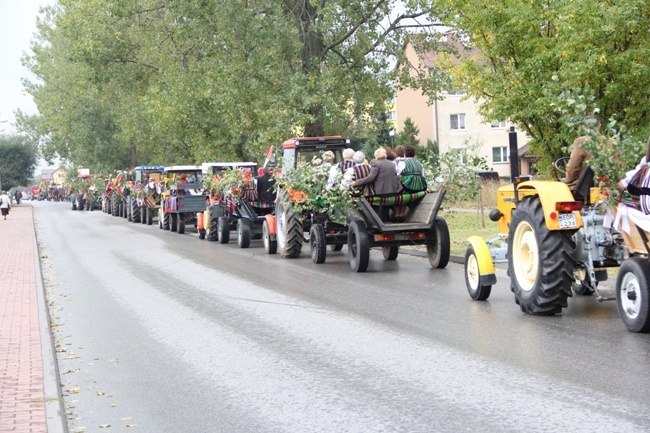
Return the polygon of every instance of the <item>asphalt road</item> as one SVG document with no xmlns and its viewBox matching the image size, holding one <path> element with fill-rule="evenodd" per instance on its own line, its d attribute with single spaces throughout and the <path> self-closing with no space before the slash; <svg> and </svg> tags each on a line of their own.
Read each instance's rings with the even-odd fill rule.
<svg viewBox="0 0 650 433">
<path fill-rule="evenodd" d="M 535 317 L 522 314 L 514 303 L 504 271 L 487 302 L 471 301 L 465 288 L 462 265 L 452 263 L 444 270 L 432 270 L 426 258 L 401 254 L 396 262 L 384 262 L 380 252 L 372 252 L 368 273 L 351 273 L 344 251 L 329 254 L 325 265 L 312 264 L 306 244 L 301 258 L 292 260 L 266 255 L 259 239 L 247 249 L 200 240 L 195 233 L 176 234 L 101 213 L 72 211 L 67 203 L 35 202 L 37 230 L 59 361 L 62 387 L 71 432 L 101 432 L 113 430 L 153 433 L 222 432 L 483 432 L 532 431 L 637 432 L 650 430 L 650 336 L 629 333 L 619 318 L 614 303 L 597 303 L 593 297 L 573 297 L 561 317 Z"/>
</svg>

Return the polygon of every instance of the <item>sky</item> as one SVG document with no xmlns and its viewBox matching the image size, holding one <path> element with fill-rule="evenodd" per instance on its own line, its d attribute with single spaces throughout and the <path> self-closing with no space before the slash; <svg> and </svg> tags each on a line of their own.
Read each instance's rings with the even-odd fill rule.
<svg viewBox="0 0 650 433">
<path fill-rule="evenodd" d="M 21 64 L 21 57 L 30 50 L 30 43 L 36 30 L 36 21 L 40 7 L 50 4 L 54 4 L 54 0 L 0 0 L 0 121 L 7 120 L 0 124 L 0 130 L 4 129 L 3 134 L 16 132 L 14 112 L 19 109 L 29 114 L 36 114 L 37 110 L 31 96 L 25 93 L 22 87 L 21 78 L 32 76 Z"/>
</svg>

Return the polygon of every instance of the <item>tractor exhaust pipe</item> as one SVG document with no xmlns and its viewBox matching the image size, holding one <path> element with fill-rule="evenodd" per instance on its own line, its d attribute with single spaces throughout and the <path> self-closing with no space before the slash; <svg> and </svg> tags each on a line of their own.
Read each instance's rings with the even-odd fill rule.
<svg viewBox="0 0 650 433">
<path fill-rule="evenodd" d="M 517 140 L 517 134 L 514 126 L 511 126 L 508 133 L 509 145 L 509 156 L 510 162 L 511 180 L 513 184 L 514 192 L 514 196 L 517 203 L 519 202 L 517 191 L 517 183 L 518 183 L 520 174 L 519 169 L 518 147 Z"/>
</svg>

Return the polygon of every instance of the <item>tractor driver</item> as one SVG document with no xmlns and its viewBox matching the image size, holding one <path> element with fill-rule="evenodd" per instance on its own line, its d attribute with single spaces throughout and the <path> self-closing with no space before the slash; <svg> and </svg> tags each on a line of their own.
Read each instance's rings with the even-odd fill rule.
<svg viewBox="0 0 650 433">
<path fill-rule="evenodd" d="M 568 161 L 566 165 L 566 175 L 564 181 L 572 191 L 576 186 L 576 184 L 586 166 L 586 162 L 592 155 L 587 150 L 582 147 L 583 144 L 591 141 L 591 136 L 587 135 L 574 139 L 572 150 Z M 605 137 L 600 133 L 600 122 L 598 116 L 593 116 L 592 118 L 595 122 L 596 131 L 598 135 L 599 141 L 601 144 Z M 614 140 L 613 139 L 609 139 L 604 145 L 611 150 Z"/>
</svg>

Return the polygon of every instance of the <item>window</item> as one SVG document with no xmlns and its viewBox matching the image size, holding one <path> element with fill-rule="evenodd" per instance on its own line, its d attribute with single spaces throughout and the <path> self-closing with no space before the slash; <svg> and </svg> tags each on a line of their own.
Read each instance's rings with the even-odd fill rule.
<svg viewBox="0 0 650 433">
<path fill-rule="evenodd" d="M 396 116 L 396 112 L 394 111 L 389 111 L 387 115 L 387 120 L 390 121 L 395 121 L 397 120 Z"/>
<path fill-rule="evenodd" d="M 491 123 L 491 128 L 496 129 L 505 129 L 506 127 L 506 123 L 501 121 L 496 120 L 492 120 Z"/>
<path fill-rule="evenodd" d="M 450 117 L 450 126 L 451 130 L 464 130 L 466 129 L 465 120 L 465 114 L 451 114 Z"/>
<path fill-rule="evenodd" d="M 493 163 L 504 163 L 508 162 L 508 148 L 507 146 L 503 146 L 501 147 L 493 147 L 492 150 L 492 155 Z"/>
</svg>

